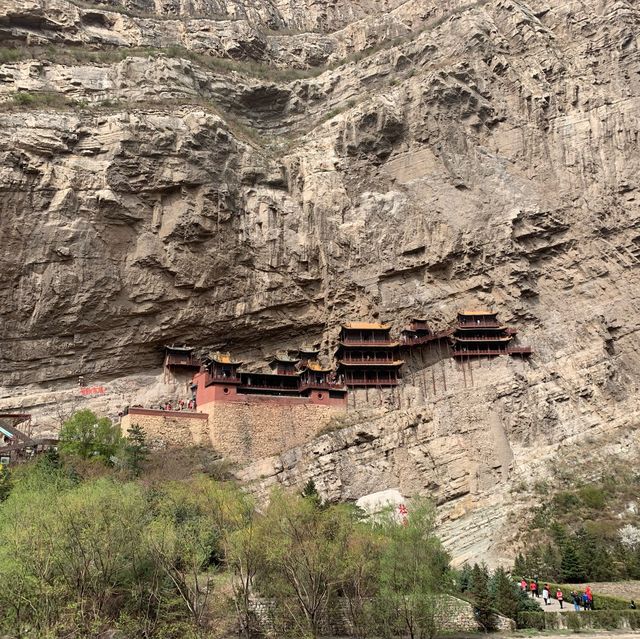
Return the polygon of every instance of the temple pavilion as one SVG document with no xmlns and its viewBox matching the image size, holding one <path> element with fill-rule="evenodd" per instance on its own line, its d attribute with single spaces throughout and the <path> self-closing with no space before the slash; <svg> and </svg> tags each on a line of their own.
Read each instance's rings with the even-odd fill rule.
<svg viewBox="0 0 640 639">
<path fill-rule="evenodd" d="M 465 310 L 458 313 L 457 322 L 452 336 L 454 358 L 512 355 L 528 356 L 532 352 L 530 347 L 514 347 L 512 342 L 518 330 L 504 325 L 497 319 L 497 313 L 490 310 Z"/>
<path fill-rule="evenodd" d="M 211 354 L 203 360 L 203 364 L 209 375 L 212 380 L 227 383 L 240 383 L 240 376 L 238 370 L 240 366 L 244 363 L 238 360 L 234 360 L 229 353 L 223 353 L 217 352 Z"/>
<path fill-rule="evenodd" d="M 337 382 L 331 368 L 323 367 L 317 359 L 319 352 L 301 349 L 287 354 L 276 354 L 269 362 L 269 371 L 241 371 L 242 361 L 234 360 L 229 353 L 213 353 L 204 360 L 205 376 L 203 388 L 219 386 L 223 389 L 223 395 L 217 394 L 218 398 L 233 397 L 240 395 L 261 395 L 277 397 L 310 397 L 311 391 L 328 391 L 327 397 L 332 400 L 341 400 L 345 398 L 347 390 L 343 384 Z M 315 399 L 324 399 L 323 395 L 316 392 Z M 197 381 L 193 388 L 198 388 Z"/>
<path fill-rule="evenodd" d="M 165 345 L 165 356 L 164 363 L 165 369 L 172 371 L 196 371 L 200 369 L 200 362 L 194 353 L 194 348 L 186 346 Z"/>
<path fill-rule="evenodd" d="M 400 376 L 400 369 L 404 362 L 398 358 L 397 353 L 398 342 L 394 341 L 390 335 L 391 326 L 387 324 L 360 322 L 352 322 L 342 326 L 339 339 L 339 344 L 336 354 L 338 375 L 340 380 L 344 382 L 347 387 L 373 387 L 394 386 L 398 385 Z"/>
</svg>

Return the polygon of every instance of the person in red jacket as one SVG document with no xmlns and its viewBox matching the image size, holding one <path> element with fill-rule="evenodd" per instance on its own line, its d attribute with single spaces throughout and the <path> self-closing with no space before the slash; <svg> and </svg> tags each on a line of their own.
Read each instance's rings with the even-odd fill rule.
<svg viewBox="0 0 640 639">
<path fill-rule="evenodd" d="M 556 599 L 559 603 L 561 609 L 563 609 L 563 594 L 560 588 L 558 586 L 556 593 Z"/>
<path fill-rule="evenodd" d="M 530 590 L 532 597 L 536 597 L 539 596 L 537 592 L 537 585 L 535 581 L 531 581 L 530 584 Z"/>
</svg>

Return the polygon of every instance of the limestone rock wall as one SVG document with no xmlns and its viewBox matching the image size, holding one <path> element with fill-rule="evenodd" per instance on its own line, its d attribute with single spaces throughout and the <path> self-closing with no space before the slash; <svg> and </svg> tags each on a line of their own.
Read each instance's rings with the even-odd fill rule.
<svg viewBox="0 0 640 639">
<path fill-rule="evenodd" d="M 510 509 L 519 507 L 509 490 L 521 478 L 544 473 L 557 448 L 591 436 L 621 454 L 631 454 L 638 416 L 640 211 L 638 206 L 640 82 L 637 67 L 640 8 L 626 0 L 498 0 L 490 2 L 276 2 L 244 1 L 154 2 L 123 0 L 112 5 L 62 0 L 8 0 L 0 9 L 0 405 L 30 410 L 47 425 L 76 402 L 75 376 L 109 388 L 109 396 L 81 402 L 113 412 L 119 405 L 182 390 L 156 388 L 163 344 L 174 342 L 231 350 L 250 363 L 302 341 L 320 341 L 327 355 L 335 345 L 338 323 L 351 318 L 389 320 L 397 331 L 414 314 L 430 317 L 437 329 L 450 323 L 461 306 L 491 305 L 520 330 L 520 339 L 536 349 L 530 365 L 504 359 L 469 370 L 430 352 L 410 359 L 400 397 L 356 397 L 352 427 L 260 463 L 268 481 L 295 484 L 314 472 L 333 498 L 354 498 L 368 491 L 402 487 L 405 493 L 431 493 L 440 501 L 444 529 L 460 557 L 499 548 Z"/>
</svg>

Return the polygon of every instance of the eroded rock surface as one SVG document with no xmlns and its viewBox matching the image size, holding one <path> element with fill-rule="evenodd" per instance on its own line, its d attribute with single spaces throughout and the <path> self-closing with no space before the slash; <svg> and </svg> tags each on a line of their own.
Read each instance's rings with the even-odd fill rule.
<svg viewBox="0 0 640 639">
<path fill-rule="evenodd" d="M 550 451 L 591 431 L 619 446 L 637 420 L 640 229 L 638 204 L 640 84 L 637 64 L 640 11 L 634 2 L 503 0 L 476 2 L 272 2 L 248 1 L 73 3 L 63 0 L 8 0 L 0 10 L 0 40 L 15 49 L 0 67 L 0 318 L 0 408 L 29 407 L 45 421 L 53 400 L 67 402 L 77 375 L 110 384 L 118 393 L 98 401 L 112 412 L 141 392 L 154 397 L 162 344 L 175 341 L 235 351 L 248 361 L 313 338 L 332 348 L 341 320 L 378 317 L 400 328 L 412 314 L 426 315 L 444 327 L 462 306 L 490 305 L 521 330 L 521 339 L 536 349 L 531 365 L 502 360 L 463 372 L 450 361 L 435 364 L 439 381 L 427 391 L 434 367 L 416 359 L 408 365 L 402 392 L 377 408 L 358 395 L 351 425 L 276 460 L 262 460 L 244 472 L 261 489 L 318 477 L 328 497 L 353 499 L 386 488 L 437 496 L 453 547 L 471 556 L 497 548 L 500 528 L 514 503 L 508 489 L 531 468 L 542 474 Z"/>
</svg>

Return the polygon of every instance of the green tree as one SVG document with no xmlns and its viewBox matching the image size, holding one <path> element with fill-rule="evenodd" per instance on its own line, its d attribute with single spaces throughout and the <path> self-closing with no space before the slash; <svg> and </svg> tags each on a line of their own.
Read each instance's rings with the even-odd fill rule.
<svg viewBox="0 0 640 639">
<path fill-rule="evenodd" d="M 472 570 L 471 589 L 471 593 L 473 597 L 475 614 L 478 624 L 486 631 L 494 630 L 496 624 L 495 615 L 492 609 L 492 598 L 489 589 L 489 577 L 486 565 L 479 565 L 475 563 Z"/>
<path fill-rule="evenodd" d="M 577 583 L 582 582 L 585 578 L 585 569 L 580 556 L 575 547 L 575 542 L 570 538 L 562 548 L 561 565 L 560 569 L 561 573 L 561 577 L 563 581 L 571 583 Z"/>
<path fill-rule="evenodd" d="M 156 497 L 154 505 L 155 517 L 150 526 L 150 541 L 154 563 L 173 586 L 181 609 L 187 613 L 196 629 L 205 625 L 208 606 L 213 592 L 216 574 L 225 561 L 227 537 L 246 524 L 253 509 L 252 502 L 231 484 L 221 484 L 202 477 L 187 484 L 175 482 L 166 484 Z"/>
<path fill-rule="evenodd" d="M 112 463 L 121 442 L 120 430 L 117 425 L 113 425 L 107 417 L 98 418 L 91 410 L 86 409 L 77 412 L 63 424 L 60 433 L 59 449 L 64 454 L 77 456 L 84 459 L 98 459 L 108 464 Z"/>
<path fill-rule="evenodd" d="M 137 424 L 132 424 L 127 432 L 127 436 L 123 444 L 123 454 L 125 467 L 136 477 L 140 475 L 144 462 L 149 458 L 149 450 L 144 430 Z"/>
<path fill-rule="evenodd" d="M 520 580 L 523 576 L 526 580 L 529 576 L 527 573 L 527 567 L 525 559 L 523 553 L 519 552 L 516 557 L 514 563 L 513 570 L 513 574 Z"/>
<path fill-rule="evenodd" d="M 348 537 L 354 523 L 350 509 L 342 505 L 319 510 L 314 500 L 274 492 L 271 497 L 269 505 L 260 521 L 255 543 L 263 548 L 265 555 L 259 559 L 256 580 L 260 592 L 275 602 L 275 622 L 295 628 L 299 635 L 317 637 L 342 578 Z"/>
<path fill-rule="evenodd" d="M 352 627 L 354 636 L 363 639 L 376 631 L 375 624 L 375 617 L 372 604 L 379 592 L 379 584 L 381 557 L 382 552 L 387 542 L 382 530 L 377 526 L 365 521 L 360 517 L 360 521 L 355 522 L 348 536 L 340 585 L 341 593 L 346 603 L 346 614 Z"/>
<path fill-rule="evenodd" d="M 458 590 L 463 593 L 469 590 L 471 586 L 472 574 L 472 569 L 469 565 L 465 563 L 459 571 L 457 578 L 457 582 Z"/>
<path fill-rule="evenodd" d="M 323 505 L 322 499 L 313 480 L 314 479 L 309 479 L 306 483 L 301 493 L 302 497 L 309 500 L 317 506 L 315 507 L 321 508 Z"/>
<path fill-rule="evenodd" d="M 498 567 L 490 578 L 490 589 L 492 597 L 493 608 L 502 614 L 514 620 L 519 608 L 519 601 L 518 592 L 519 588 L 502 567 Z"/>
<path fill-rule="evenodd" d="M 433 505 L 426 501 L 414 501 L 405 524 L 398 523 L 395 513 L 390 512 L 386 518 L 378 522 L 386 539 L 381 555 L 378 593 L 373 602 L 379 632 L 385 637 L 403 635 L 416 639 L 435 636 L 439 628 L 440 618 L 438 612 L 443 594 L 452 589 L 449 571 L 449 559 L 435 533 L 435 511 Z"/>
</svg>

